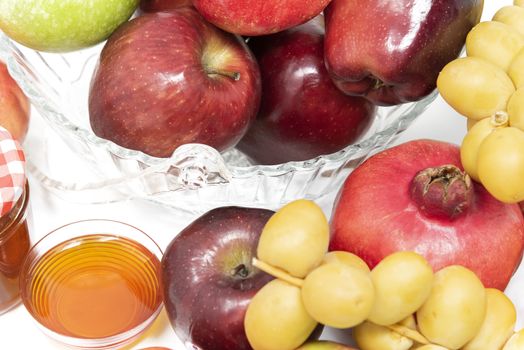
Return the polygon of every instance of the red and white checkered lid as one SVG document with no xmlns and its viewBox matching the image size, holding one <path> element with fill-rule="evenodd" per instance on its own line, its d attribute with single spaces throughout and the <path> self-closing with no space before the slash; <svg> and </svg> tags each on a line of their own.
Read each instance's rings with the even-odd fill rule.
<svg viewBox="0 0 524 350">
<path fill-rule="evenodd" d="M 14 206 L 23 193 L 26 181 L 25 164 L 25 156 L 22 148 L 18 141 L 14 140 L 11 134 L 4 128 L 0 126 L 0 217 L 9 212 Z"/>
</svg>

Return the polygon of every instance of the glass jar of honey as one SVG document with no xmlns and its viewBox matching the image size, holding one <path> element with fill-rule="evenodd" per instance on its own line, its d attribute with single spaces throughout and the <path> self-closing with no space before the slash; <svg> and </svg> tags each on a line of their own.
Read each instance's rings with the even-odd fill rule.
<svg viewBox="0 0 524 350">
<path fill-rule="evenodd" d="M 0 315 L 19 303 L 20 299 L 19 284 L 19 273 L 25 258 L 29 250 L 31 243 L 27 220 L 29 196 L 29 191 L 25 171 L 25 159 L 23 151 L 18 142 L 14 140 L 8 131 L 0 126 Z"/>
</svg>

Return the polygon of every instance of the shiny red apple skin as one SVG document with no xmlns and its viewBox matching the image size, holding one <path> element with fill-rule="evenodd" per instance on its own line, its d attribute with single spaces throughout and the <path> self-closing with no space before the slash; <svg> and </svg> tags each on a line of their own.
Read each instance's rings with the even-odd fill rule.
<svg viewBox="0 0 524 350">
<path fill-rule="evenodd" d="M 375 114 L 376 107 L 364 98 L 345 95 L 336 88 L 329 76 L 324 64 L 323 47 L 324 30 L 322 17 L 318 17 L 308 23 L 273 35 L 250 38 L 249 45 L 257 58 L 260 67 L 262 80 L 262 95 L 261 106 L 255 122 L 237 147 L 256 162 L 262 164 L 274 164 L 311 159 L 320 155 L 329 154 L 340 150 L 352 143 L 367 130 Z"/>
<path fill-rule="evenodd" d="M 163 11 L 173 9 L 180 7 L 187 6 L 192 4 L 192 0 L 141 0 L 139 6 L 140 11 L 145 12 L 152 12 Z"/>
<path fill-rule="evenodd" d="M 271 276 L 253 267 L 250 260 L 255 257 L 258 240 L 264 225 L 274 212 L 265 209 L 232 207 L 221 207 L 212 210 L 198 218 L 175 237 L 166 249 L 162 262 L 165 307 L 174 330 L 184 343 L 190 343 L 201 349 L 226 350 L 251 350 L 244 329 L 244 317 L 249 302 L 259 289 L 272 279 Z"/>
<path fill-rule="evenodd" d="M 390 105 L 419 100 L 435 89 L 437 76 L 445 64 L 457 57 L 463 47 L 467 33 L 480 20 L 483 4 L 483 0 L 333 0 L 325 10 L 326 22 L 325 56 L 328 70 L 338 87 L 347 94 L 363 96 L 380 105 Z"/>
<path fill-rule="evenodd" d="M 219 0 L 193 0 L 193 4 L 204 17 L 208 21 L 229 32 L 247 36 L 254 36 L 272 34 L 304 23 L 321 13 L 331 0 Z"/>
<path fill-rule="evenodd" d="M 30 102 L 17 83 L 10 75 L 6 66 L 3 62 L 0 62 L 0 125 L 9 131 L 13 137 L 20 142 L 23 142 L 28 130 L 30 118 Z"/>
<path fill-rule="evenodd" d="M 110 38 L 103 49 L 91 83 L 89 98 L 89 109 L 91 126 L 96 135 L 129 149 L 138 150 L 155 157 L 169 157 L 176 148 L 185 143 L 203 143 L 222 151 L 234 146 L 244 134 L 256 116 L 260 99 L 260 74 L 256 60 L 241 38 L 222 31 L 208 23 L 191 6 L 168 11 L 145 14 L 132 20 L 120 27 Z M 216 74 L 217 70 L 230 76 Z"/>
</svg>

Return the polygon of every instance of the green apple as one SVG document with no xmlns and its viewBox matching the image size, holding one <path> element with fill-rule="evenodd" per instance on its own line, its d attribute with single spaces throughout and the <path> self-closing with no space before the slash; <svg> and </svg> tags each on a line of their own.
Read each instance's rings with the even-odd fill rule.
<svg viewBox="0 0 524 350">
<path fill-rule="evenodd" d="M 14 40 L 26 46 L 40 51 L 59 52 L 71 51 L 94 45 L 104 40 L 122 23 L 128 20 L 138 6 L 139 0 L 0 0 L 0 30 Z"/>
</svg>

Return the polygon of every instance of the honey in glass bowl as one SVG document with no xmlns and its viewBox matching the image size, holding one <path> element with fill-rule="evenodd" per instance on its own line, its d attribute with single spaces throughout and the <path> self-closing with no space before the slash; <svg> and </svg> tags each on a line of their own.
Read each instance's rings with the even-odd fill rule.
<svg viewBox="0 0 524 350">
<path fill-rule="evenodd" d="M 38 242 L 30 252 L 21 273 L 21 292 L 24 305 L 48 335 L 66 344 L 73 346 L 104 349 L 121 346 L 133 340 L 148 327 L 160 312 L 162 301 L 161 274 L 160 270 L 161 250 L 154 244 L 144 245 L 143 241 L 148 237 L 143 234 L 142 241 L 136 240 L 140 235 L 138 229 L 134 235 L 122 234 L 122 228 L 115 230 L 120 224 L 126 230 L 133 232 L 134 228 L 120 223 L 102 220 L 90 220 L 65 226 L 51 233 Z M 76 232 L 87 233 L 70 236 Z"/>
</svg>

